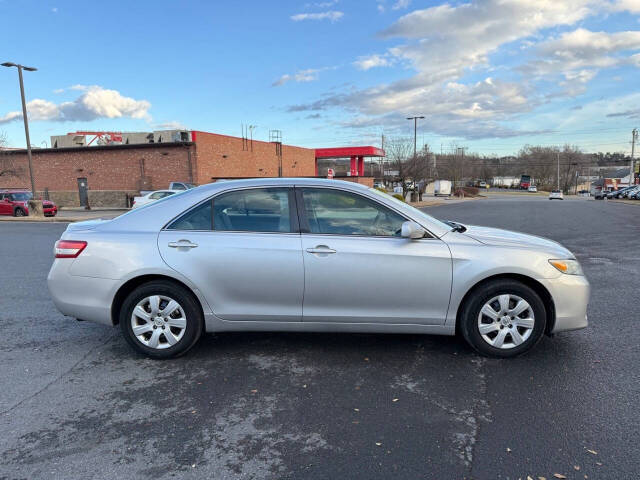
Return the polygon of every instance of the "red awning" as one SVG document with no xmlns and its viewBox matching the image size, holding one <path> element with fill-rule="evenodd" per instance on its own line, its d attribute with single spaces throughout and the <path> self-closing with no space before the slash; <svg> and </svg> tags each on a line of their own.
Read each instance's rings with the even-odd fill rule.
<svg viewBox="0 0 640 480">
<path fill-rule="evenodd" d="M 325 148 L 320 148 L 315 150 L 315 155 L 316 159 L 325 158 L 346 158 L 354 156 L 371 157 L 384 157 L 385 153 L 383 149 L 371 146 L 361 146 L 359 147 L 347 147 Z"/>
</svg>

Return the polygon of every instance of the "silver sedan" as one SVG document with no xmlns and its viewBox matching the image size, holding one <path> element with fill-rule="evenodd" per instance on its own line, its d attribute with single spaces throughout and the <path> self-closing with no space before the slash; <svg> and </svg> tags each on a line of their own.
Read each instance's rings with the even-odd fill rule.
<svg viewBox="0 0 640 480">
<path fill-rule="evenodd" d="M 47 280 L 55 305 L 64 315 L 120 327 L 126 340 L 137 350 L 155 358 L 175 357 L 188 351 L 205 332 L 240 331 L 370 332 L 460 335 L 477 351 L 490 356 L 512 357 L 530 350 L 544 334 L 587 327 L 589 285 L 572 253 L 556 242 L 539 237 L 497 229 L 442 222 L 390 196 L 354 183 L 331 180 L 285 178 L 227 181 L 203 186 L 170 196 L 116 218 L 70 224 L 55 247 L 55 258 Z"/>
</svg>

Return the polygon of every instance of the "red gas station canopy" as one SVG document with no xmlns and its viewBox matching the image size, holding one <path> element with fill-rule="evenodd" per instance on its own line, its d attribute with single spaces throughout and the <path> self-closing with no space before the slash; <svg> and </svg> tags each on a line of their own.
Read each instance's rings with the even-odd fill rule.
<svg viewBox="0 0 640 480">
<path fill-rule="evenodd" d="M 315 150 L 315 155 L 316 159 L 323 158 L 332 158 L 359 157 L 359 156 L 366 157 L 384 157 L 385 153 L 383 149 L 371 146 L 361 146 L 357 147 L 347 147 L 325 148 L 320 148 Z"/>
</svg>

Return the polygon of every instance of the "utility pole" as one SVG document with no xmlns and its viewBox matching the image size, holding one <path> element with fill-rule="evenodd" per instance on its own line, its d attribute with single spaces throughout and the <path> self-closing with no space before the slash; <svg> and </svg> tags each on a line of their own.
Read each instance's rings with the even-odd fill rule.
<svg viewBox="0 0 640 480">
<path fill-rule="evenodd" d="M 557 190 L 560 190 L 560 165 L 559 161 L 560 159 L 559 152 L 557 152 Z"/>
<path fill-rule="evenodd" d="M 422 116 L 414 116 L 412 117 L 407 117 L 407 120 L 413 120 L 414 122 L 414 160 L 415 160 L 417 152 L 417 120 L 419 119 L 423 119 L 426 117 Z"/>
<path fill-rule="evenodd" d="M 381 157 L 380 160 L 380 171 L 381 179 L 384 179 L 384 157 Z M 381 135 L 381 150 L 385 151 L 384 150 L 384 143 L 385 139 L 384 134 L 383 132 Z"/>
<path fill-rule="evenodd" d="M 469 147 L 458 147 L 456 153 L 460 153 L 461 157 L 461 181 L 464 181 L 464 154 L 465 150 Z"/>
<path fill-rule="evenodd" d="M 250 137 L 250 149 L 253 153 L 253 130 L 258 126 L 256 125 L 249 125 Z"/>
<path fill-rule="evenodd" d="M 635 128 L 632 131 L 632 139 L 631 158 L 630 167 L 629 186 L 630 186 L 635 183 L 635 174 L 634 161 L 635 147 L 635 143 L 638 138 L 638 130 L 639 129 Z"/>
<path fill-rule="evenodd" d="M 30 176 L 32 195 L 32 199 L 35 200 L 36 194 L 32 163 L 32 156 L 30 139 L 26 106 L 22 71 L 24 70 L 32 72 L 38 69 L 21 65 L 10 62 L 0 64 L 5 67 L 14 67 L 18 68 L 22 107 L 27 149 L 28 163 Z"/>
</svg>

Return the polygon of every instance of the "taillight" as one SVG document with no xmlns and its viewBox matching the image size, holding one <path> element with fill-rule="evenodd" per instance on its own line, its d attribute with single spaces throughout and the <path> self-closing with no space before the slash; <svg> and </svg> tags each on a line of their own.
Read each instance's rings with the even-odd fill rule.
<svg viewBox="0 0 640 480">
<path fill-rule="evenodd" d="M 86 248 L 87 242 L 83 241 L 65 240 L 60 240 L 56 242 L 54 252 L 55 250 L 55 258 L 75 258 L 79 256 L 82 251 Z"/>
</svg>

